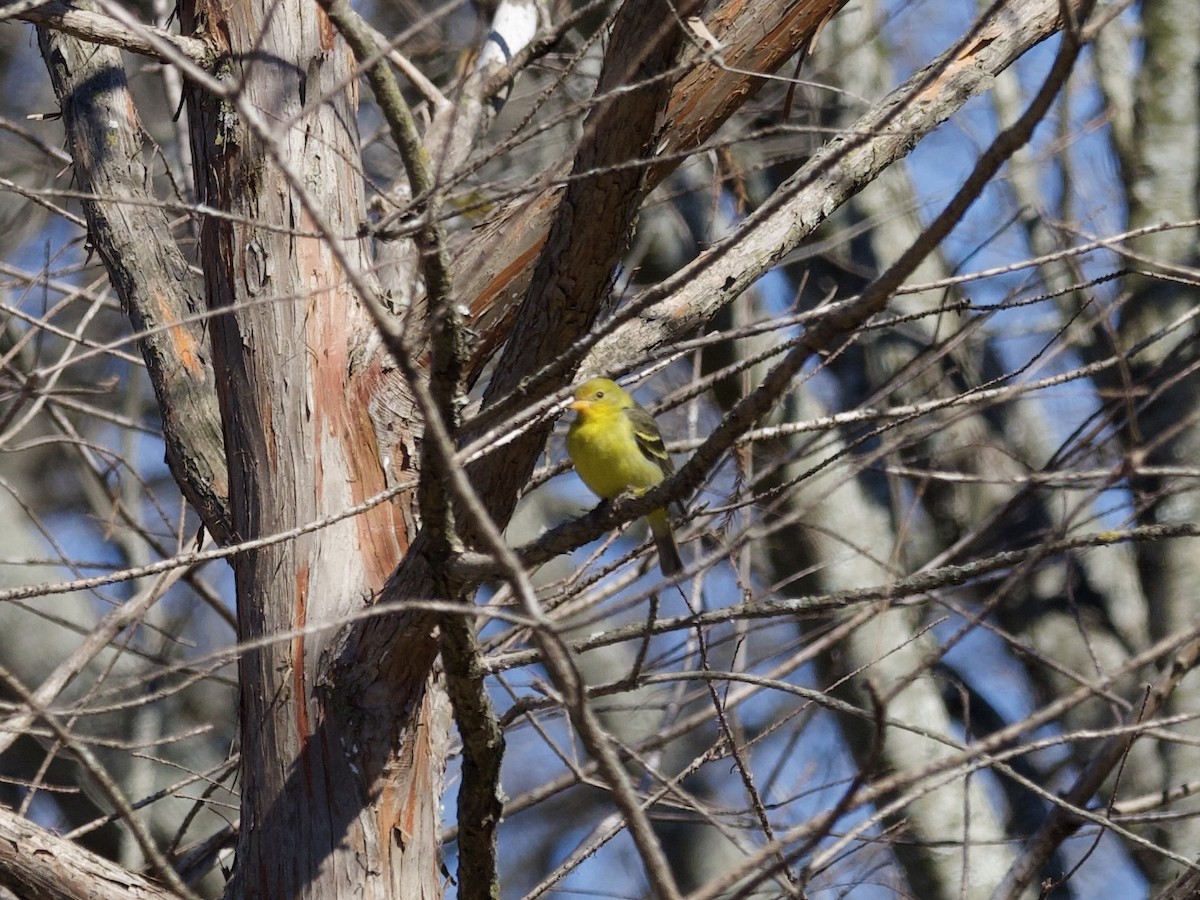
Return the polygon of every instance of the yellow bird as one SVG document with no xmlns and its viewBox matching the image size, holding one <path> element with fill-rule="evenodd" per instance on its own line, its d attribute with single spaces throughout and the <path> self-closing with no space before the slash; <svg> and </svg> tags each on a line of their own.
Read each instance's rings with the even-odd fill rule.
<svg viewBox="0 0 1200 900">
<path fill-rule="evenodd" d="M 610 500 L 627 493 L 640 495 L 656 485 L 675 470 L 654 418 L 614 381 L 604 378 L 594 378 L 583 383 L 575 390 L 573 402 L 568 405 L 577 415 L 568 432 L 566 443 L 568 453 L 585 485 L 599 497 Z M 679 573 L 683 569 L 667 510 L 657 509 L 648 514 L 647 518 L 658 551 L 661 571 L 668 577 Z"/>
</svg>

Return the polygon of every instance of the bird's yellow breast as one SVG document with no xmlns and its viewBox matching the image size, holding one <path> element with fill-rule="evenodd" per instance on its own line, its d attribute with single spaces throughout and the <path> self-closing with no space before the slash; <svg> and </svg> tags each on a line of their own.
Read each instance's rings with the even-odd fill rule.
<svg viewBox="0 0 1200 900">
<path fill-rule="evenodd" d="M 641 493 L 660 482 L 663 477 L 662 471 L 656 463 L 646 457 L 638 445 L 632 424 L 623 410 L 592 410 L 579 413 L 569 430 L 567 438 L 567 449 L 582 480 L 593 493 L 605 499 L 613 499 L 626 492 Z"/>
</svg>

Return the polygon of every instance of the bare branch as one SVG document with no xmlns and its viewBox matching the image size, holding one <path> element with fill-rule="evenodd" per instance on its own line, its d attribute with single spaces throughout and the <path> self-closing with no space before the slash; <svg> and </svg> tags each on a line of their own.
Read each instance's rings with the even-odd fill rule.
<svg viewBox="0 0 1200 900">
<path fill-rule="evenodd" d="M 73 841 L 65 840 L 0 806 L 0 883 L 28 900 L 146 900 L 177 900 L 179 895 L 163 888 L 149 879 L 131 872 L 122 866 L 83 849 Z"/>
<path fill-rule="evenodd" d="M 132 28 L 103 14 L 63 0 L 46 0 L 32 4 L 24 3 L 19 0 L 6 0 L 0 7 L 0 21 L 11 15 L 51 30 L 61 32 L 86 42 L 114 47 L 165 61 L 155 41 L 165 42 L 201 68 L 209 68 L 215 63 L 215 54 L 204 40 L 174 34 L 158 27 L 148 25 Z M 15 14 L 10 8 L 21 8 Z"/>
</svg>

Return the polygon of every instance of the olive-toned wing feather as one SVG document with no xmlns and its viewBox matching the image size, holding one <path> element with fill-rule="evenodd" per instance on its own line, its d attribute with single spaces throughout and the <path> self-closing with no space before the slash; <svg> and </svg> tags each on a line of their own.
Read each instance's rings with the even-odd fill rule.
<svg viewBox="0 0 1200 900">
<path fill-rule="evenodd" d="M 665 476 L 674 472 L 673 462 L 665 447 L 660 431 L 653 417 L 642 406 L 635 406 L 623 410 L 633 426 L 634 436 L 639 448 L 646 458 L 656 463 Z"/>
</svg>

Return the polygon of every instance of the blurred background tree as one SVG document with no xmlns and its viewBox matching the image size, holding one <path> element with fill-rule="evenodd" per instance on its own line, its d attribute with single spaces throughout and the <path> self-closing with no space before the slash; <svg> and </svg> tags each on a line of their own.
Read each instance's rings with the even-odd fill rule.
<svg viewBox="0 0 1200 900">
<path fill-rule="evenodd" d="M 578 894 L 673 897 L 1194 897 L 1200 838 L 1197 792 L 1198 381 L 1194 313 L 1200 246 L 1200 10 L 1193 1 L 1001 0 L 994 5 L 827 0 L 364 2 L 301 0 L 4 3 L 0 13 L 0 510 L 7 538 L 0 547 L 0 885 L 19 897 L 530 897 Z M 659 418 L 680 471 L 658 497 L 598 507 L 565 465 L 558 415 L 571 384 L 592 373 L 620 377 Z M 662 582 L 640 516 L 667 496 L 678 499 L 686 578 Z"/>
</svg>

